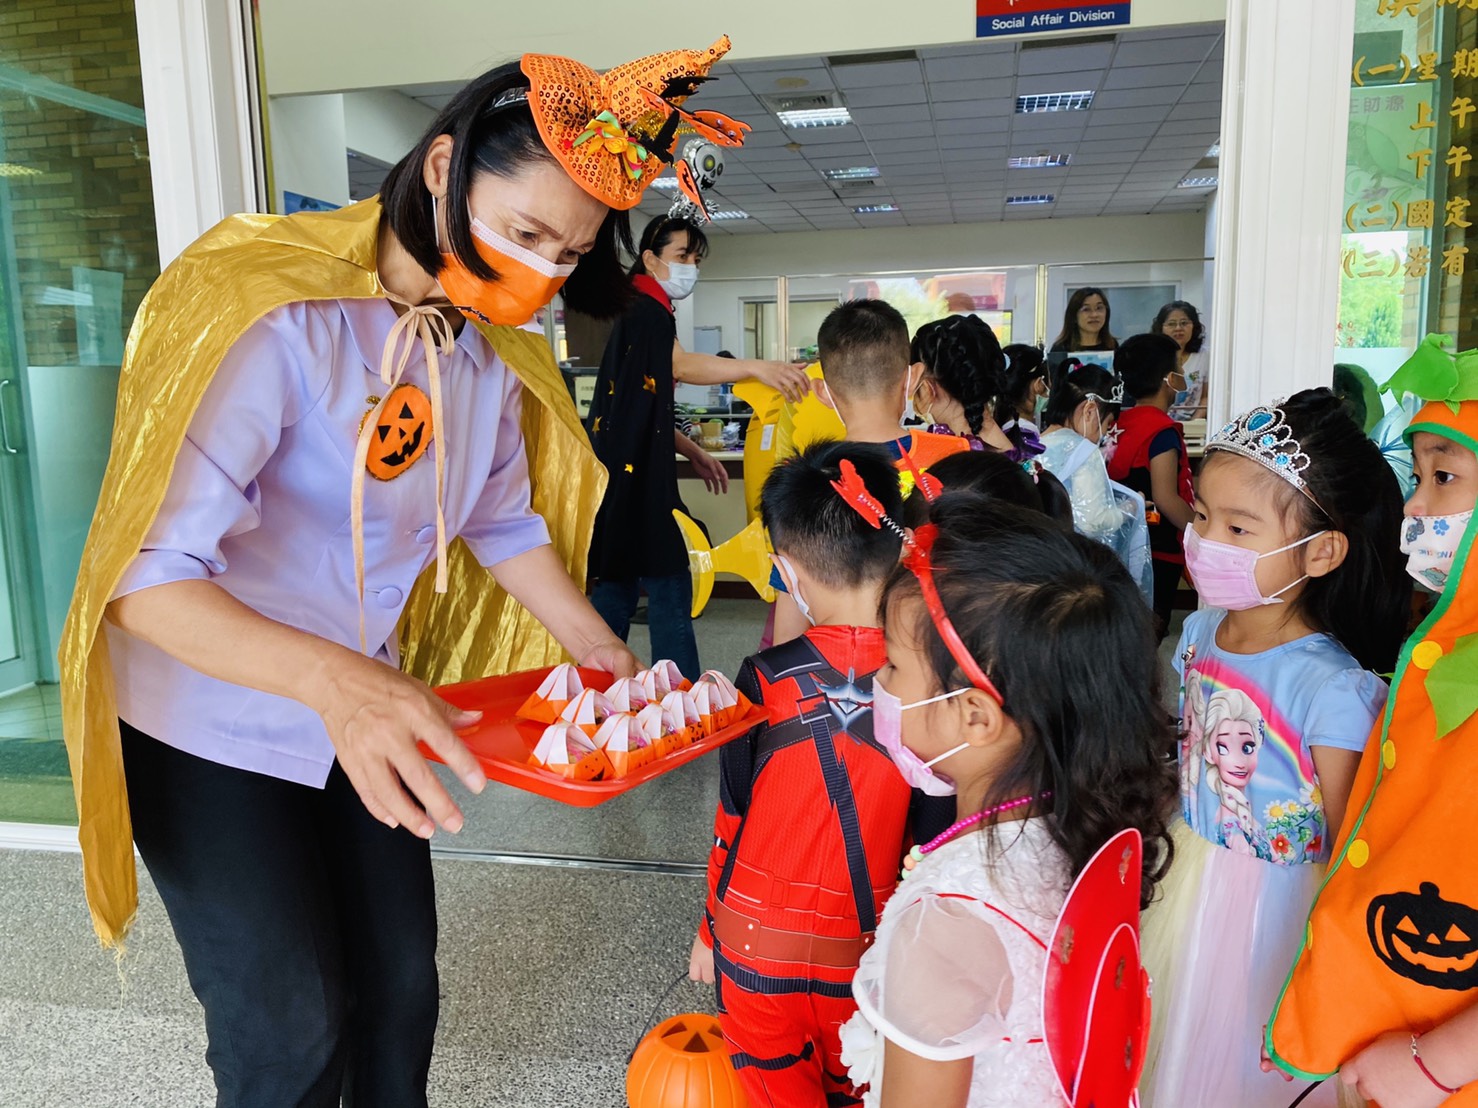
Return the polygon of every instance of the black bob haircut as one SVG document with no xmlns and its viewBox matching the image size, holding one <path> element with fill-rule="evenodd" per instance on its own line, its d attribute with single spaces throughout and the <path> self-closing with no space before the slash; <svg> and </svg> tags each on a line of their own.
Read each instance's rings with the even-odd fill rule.
<svg viewBox="0 0 1478 1108">
<path fill-rule="evenodd" d="M 628 272 L 633 277 L 645 273 L 644 254 L 649 249 L 658 257 L 680 232 L 686 232 L 688 247 L 696 249 L 699 258 L 706 258 L 709 251 L 709 241 L 705 232 L 694 222 L 688 219 L 663 215 L 654 218 L 646 226 L 634 252 L 635 259 Z"/>
<path fill-rule="evenodd" d="M 897 564 L 901 550 L 901 536 L 886 525 L 875 528 L 832 487 L 832 482 L 841 479 L 841 462 L 849 460 L 871 495 L 880 503 L 891 520 L 902 521 L 902 502 L 897 471 L 886 448 L 880 445 L 823 440 L 776 466 L 767 479 L 761 494 L 761 514 L 776 552 L 785 556 L 828 587 L 855 588 L 868 583 L 881 584 Z"/>
<path fill-rule="evenodd" d="M 1154 396 L 1164 384 L 1167 377 L 1178 370 L 1178 346 L 1174 340 L 1163 334 L 1144 333 L 1133 336 L 1123 341 L 1114 353 L 1114 370 L 1124 384 L 1127 395 L 1136 400 Z"/>
<path fill-rule="evenodd" d="M 1085 400 L 1093 400 L 1097 405 L 1101 420 L 1119 416 L 1121 405 L 1111 402 L 1113 391 L 1121 383 L 1111 372 L 1097 364 L 1080 365 L 1063 375 L 1051 391 L 1043 416 L 1043 427 L 1060 426 L 1069 427 L 1072 415 Z M 1132 339 L 1125 342 L 1121 350 L 1128 347 Z"/>
<path fill-rule="evenodd" d="M 963 493 L 946 493 L 930 511 L 939 531 L 930 558 L 942 605 L 966 649 L 1000 690 L 1004 711 L 1021 731 L 1021 746 L 1000 771 L 983 803 L 988 807 L 1022 795 L 1053 794 L 1039 804 L 1050 834 L 1065 853 L 1074 877 L 1112 836 L 1129 827 L 1140 831 L 1144 840 L 1142 901 L 1148 905 L 1169 864 L 1172 849 L 1166 821 L 1178 790 L 1174 762 L 1167 757 L 1176 740 L 1172 721 L 1160 702 L 1161 678 L 1150 609 L 1114 551 L 1028 510 Z M 900 565 L 885 586 L 882 609 L 891 642 L 897 624 L 920 645 L 932 695 L 971 686 L 936 631 L 913 573 Z M 992 845 L 1020 825 L 1002 824 L 986 829 Z"/>
<path fill-rule="evenodd" d="M 445 206 L 449 244 L 453 253 L 474 275 L 490 281 L 499 276 L 475 250 L 468 203 L 472 182 L 480 172 L 512 179 L 537 162 L 559 165 L 544 145 L 526 100 L 513 97 L 499 105 L 500 97 L 528 89 L 529 83 L 516 62 L 494 68 L 466 84 L 438 114 L 414 149 L 388 171 L 381 192 L 385 220 L 400 242 L 428 275 L 436 276 L 442 267 L 431 196 L 424 182 L 424 165 L 433 143 L 444 134 L 453 139 Z M 583 256 L 561 290 L 564 302 L 571 309 L 598 318 L 610 318 L 623 312 L 632 294 L 621 260 L 621 250 L 632 251 L 629 214 L 611 209 L 602 221 L 593 249 Z"/>
<path fill-rule="evenodd" d="M 910 341 L 907 323 L 897 309 L 882 300 L 862 298 L 844 302 L 827 315 L 818 331 L 818 353 L 823 375 L 830 390 L 850 398 L 867 398 L 879 396 L 902 384 L 910 362 Z"/>
<path fill-rule="evenodd" d="M 976 451 L 960 451 L 929 467 L 928 474 L 948 493 L 969 492 L 994 502 L 1003 502 L 1041 513 L 1068 527 L 1073 524 L 1071 499 L 1059 478 L 1034 463 L 1032 473 L 1002 453 L 990 450 Z M 916 528 L 929 521 L 930 503 L 917 486 L 904 503 L 904 522 L 909 528 Z"/>
</svg>

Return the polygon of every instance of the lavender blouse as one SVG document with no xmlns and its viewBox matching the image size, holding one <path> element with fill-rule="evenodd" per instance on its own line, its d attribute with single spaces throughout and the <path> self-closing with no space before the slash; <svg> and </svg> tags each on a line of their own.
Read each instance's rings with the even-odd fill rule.
<svg viewBox="0 0 1478 1108">
<path fill-rule="evenodd" d="M 274 310 L 251 327 L 224 358 L 190 425 L 161 510 L 114 597 L 172 581 L 210 579 L 263 616 L 357 649 L 359 613 L 351 525 L 351 473 L 359 424 L 383 390 L 378 371 L 383 346 L 397 315 L 388 300 L 303 301 Z M 448 539 L 459 534 L 482 564 L 489 567 L 549 542 L 546 523 L 531 510 L 528 468 L 520 426 L 521 385 L 475 328 L 465 326 L 441 368 L 444 420 L 425 453 L 393 480 L 366 480 L 364 500 L 365 624 L 370 652 L 393 664 L 398 659 L 395 629 L 412 584 L 435 557 L 435 451 L 444 450 L 444 507 Z M 322 788 L 335 755 L 319 716 L 296 701 L 210 678 L 106 622 L 120 718 L 163 742 L 216 763 Z M 418 347 L 402 380 L 427 391 L 426 363 Z"/>
</svg>

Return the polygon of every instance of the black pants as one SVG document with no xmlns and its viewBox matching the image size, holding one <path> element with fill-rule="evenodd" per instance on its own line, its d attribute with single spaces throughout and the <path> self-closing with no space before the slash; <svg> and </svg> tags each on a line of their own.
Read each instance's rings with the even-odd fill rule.
<svg viewBox="0 0 1478 1108">
<path fill-rule="evenodd" d="M 438 1009 L 435 900 L 428 844 L 402 829 L 392 831 L 369 816 L 337 762 L 323 791 L 225 767 L 176 750 L 122 723 L 124 760 L 136 845 L 162 898 L 181 948 L 192 989 L 204 1007 L 208 1037 L 207 1059 L 216 1080 L 218 1108 L 315 1108 L 342 1104 L 356 1108 L 415 1108 L 423 1106 Z"/>
<path fill-rule="evenodd" d="M 1153 607 L 1156 620 L 1158 637 L 1163 640 L 1167 633 L 1174 609 L 1175 602 L 1184 572 L 1184 564 L 1153 558 L 1152 563 L 1154 599 Z"/>
</svg>

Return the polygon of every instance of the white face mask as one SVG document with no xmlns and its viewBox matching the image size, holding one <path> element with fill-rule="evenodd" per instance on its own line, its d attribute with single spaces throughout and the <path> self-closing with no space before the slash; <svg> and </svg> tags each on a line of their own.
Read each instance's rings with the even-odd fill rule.
<svg viewBox="0 0 1478 1108">
<path fill-rule="evenodd" d="M 802 596 L 798 582 L 798 577 L 793 565 L 785 555 L 776 555 L 776 562 L 791 597 L 799 611 L 811 626 L 815 626 L 816 622 L 809 605 Z"/>
<path fill-rule="evenodd" d="M 1441 593 L 1446 587 L 1456 554 L 1461 545 L 1473 513 L 1471 509 L 1467 512 L 1441 516 L 1414 516 L 1403 518 L 1400 547 L 1401 552 L 1407 556 L 1407 571 L 1418 583 L 1435 592 Z"/>
<path fill-rule="evenodd" d="M 918 423 L 920 418 L 917 412 L 914 399 L 914 394 L 922 381 L 922 375 L 919 381 L 913 381 L 911 368 L 906 370 L 905 379 L 906 398 L 904 411 L 899 421 L 900 428 L 909 429 Z"/>
<path fill-rule="evenodd" d="M 684 299 L 691 294 L 698 280 L 699 272 L 698 265 L 678 262 L 665 262 L 669 275 L 667 279 L 658 279 L 658 283 L 671 299 L 675 301 Z"/>
</svg>

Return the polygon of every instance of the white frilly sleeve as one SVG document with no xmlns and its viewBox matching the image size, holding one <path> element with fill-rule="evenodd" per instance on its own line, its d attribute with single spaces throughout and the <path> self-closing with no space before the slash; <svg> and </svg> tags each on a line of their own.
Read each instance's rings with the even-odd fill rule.
<svg viewBox="0 0 1478 1108">
<path fill-rule="evenodd" d="M 903 910 L 859 968 L 853 991 L 863 1014 L 883 1036 L 920 1057 L 941 1062 L 973 1056 L 1009 1035 L 1006 1024 L 1015 985 L 1008 953 L 997 928 L 1014 926 L 983 903 L 972 899 L 930 893 Z"/>
</svg>

